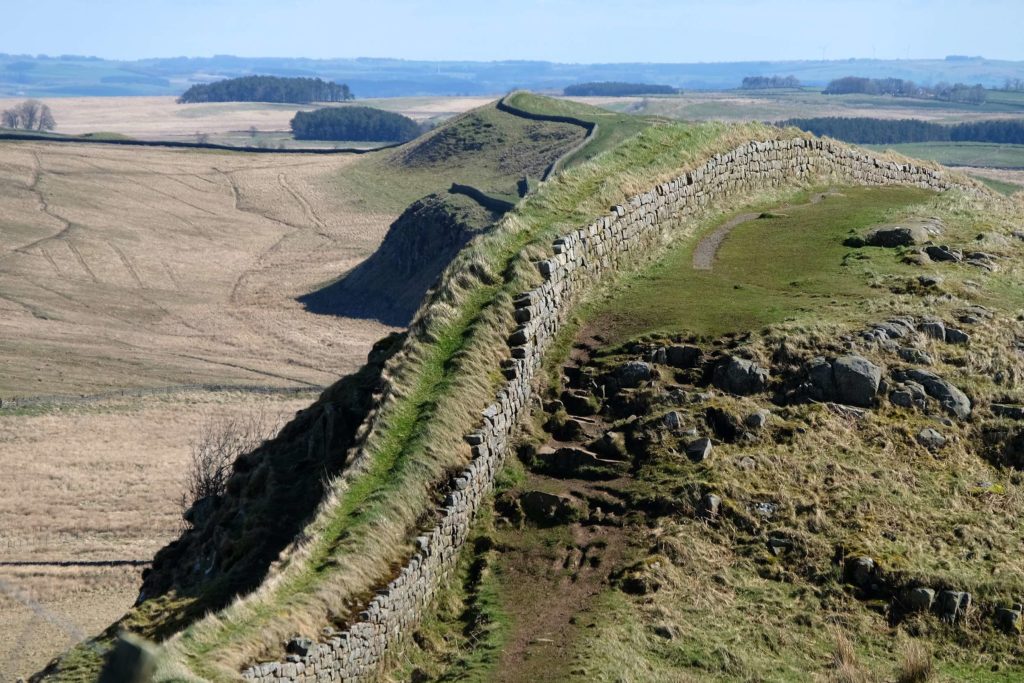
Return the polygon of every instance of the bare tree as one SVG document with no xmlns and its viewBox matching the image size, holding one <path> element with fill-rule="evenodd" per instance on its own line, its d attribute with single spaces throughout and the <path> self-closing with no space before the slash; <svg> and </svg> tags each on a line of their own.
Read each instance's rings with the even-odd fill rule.
<svg viewBox="0 0 1024 683">
<path fill-rule="evenodd" d="M 10 109 L 3 111 L 0 115 L 0 121 L 4 127 L 38 131 L 47 131 L 52 130 L 57 126 L 49 106 L 37 100 L 27 100 Z"/>
<path fill-rule="evenodd" d="M 249 134 L 252 139 L 256 139 L 258 132 L 257 128 L 254 126 L 250 126 L 249 131 L 248 129 Z"/>
<path fill-rule="evenodd" d="M 195 526 L 202 515 L 200 507 L 211 508 L 215 500 L 224 493 L 235 460 L 240 456 L 256 449 L 276 432 L 278 425 L 267 417 L 264 411 L 260 410 L 241 417 L 221 417 L 208 420 L 201 425 L 197 437 L 191 444 L 191 456 L 180 501 L 181 509 L 184 519 Z"/>
<path fill-rule="evenodd" d="M 197 131 L 195 134 L 196 142 L 200 144 L 207 144 L 209 140 L 209 135 L 206 133 Z"/>
</svg>

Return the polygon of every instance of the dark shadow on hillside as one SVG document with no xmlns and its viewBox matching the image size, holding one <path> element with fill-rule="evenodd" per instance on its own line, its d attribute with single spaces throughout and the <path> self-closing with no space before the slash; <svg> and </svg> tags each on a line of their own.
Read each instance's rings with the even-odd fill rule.
<svg viewBox="0 0 1024 683">
<path fill-rule="evenodd" d="M 430 195 L 411 204 L 392 225 L 378 250 L 365 261 L 334 283 L 298 298 L 308 311 L 318 314 L 377 320 L 390 326 L 403 327 L 408 325 L 427 291 L 461 248 L 500 217 L 500 212 L 482 206 L 470 196 L 446 193 Z"/>
</svg>

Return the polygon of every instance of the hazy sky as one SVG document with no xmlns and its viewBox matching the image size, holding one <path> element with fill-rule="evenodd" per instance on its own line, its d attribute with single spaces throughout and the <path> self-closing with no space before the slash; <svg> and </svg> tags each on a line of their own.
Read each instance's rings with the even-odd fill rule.
<svg viewBox="0 0 1024 683">
<path fill-rule="evenodd" d="M 0 52 L 94 55 L 109 58 L 228 54 L 255 56 L 351 57 L 359 56 L 467 60 L 530 59 L 570 62 L 614 62 L 637 61 L 682 62 L 866 57 L 895 58 L 967 54 L 1006 59 L 1024 59 L 1024 0 L 712 0 L 671 2 L 667 0 L 279 0 L 47 0 L 45 6 L 8 0 L 0 15 Z"/>
</svg>

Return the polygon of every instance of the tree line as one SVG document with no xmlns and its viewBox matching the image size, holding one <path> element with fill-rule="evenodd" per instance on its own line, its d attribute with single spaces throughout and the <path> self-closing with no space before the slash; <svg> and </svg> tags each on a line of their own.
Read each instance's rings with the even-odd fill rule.
<svg viewBox="0 0 1024 683">
<path fill-rule="evenodd" d="M 799 80 L 793 76 L 751 76 L 743 78 L 741 89 L 771 89 L 794 88 L 799 88 L 801 84 Z"/>
<path fill-rule="evenodd" d="M 827 117 L 821 118 L 791 119 L 780 123 L 786 126 L 793 126 L 820 136 L 826 136 L 856 144 L 895 144 L 921 142 L 982 142 L 1004 144 L 1024 144 L 1024 120 L 991 120 L 945 125 L 914 119 L 892 120 L 869 118 L 848 118 Z"/>
<path fill-rule="evenodd" d="M 263 102 L 286 103 L 337 102 L 353 100 L 354 96 L 348 85 L 325 81 L 319 78 L 296 77 L 292 78 L 269 76 L 246 76 L 204 84 L 193 85 L 177 99 L 179 103 L 226 102 Z"/>
<path fill-rule="evenodd" d="M 985 102 L 988 94 L 981 84 L 976 85 L 940 83 L 931 87 L 919 85 L 910 80 L 894 78 L 870 78 L 850 76 L 831 80 L 822 92 L 827 95 L 862 94 L 934 99 L 945 101 L 978 104 Z"/>
<path fill-rule="evenodd" d="M 617 97 L 624 96 L 678 94 L 678 90 L 671 86 L 650 84 L 619 82 L 588 82 L 566 86 L 562 93 L 567 96 L 604 96 Z"/>
<path fill-rule="evenodd" d="M 399 114 L 364 106 L 345 106 L 319 109 L 311 112 L 298 112 L 290 123 L 293 137 L 298 140 L 387 141 L 403 142 L 418 136 L 421 130 L 419 124 L 409 118 Z"/>
<path fill-rule="evenodd" d="M 37 100 L 27 100 L 11 108 L 0 112 L 0 127 L 12 129 L 18 129 L 34 131 L 51 131 L 55 129 L 56 123 L 49 106 Z"/>
</svg>

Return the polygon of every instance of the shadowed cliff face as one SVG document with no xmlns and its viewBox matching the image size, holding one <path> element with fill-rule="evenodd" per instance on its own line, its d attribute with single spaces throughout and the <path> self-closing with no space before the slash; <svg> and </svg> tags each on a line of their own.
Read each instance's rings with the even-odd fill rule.
<svg viewBox="0 0 1024 683">
<path fill-rule="evenodd" d="M 329 387 L 313 405 L 302 411 L 269 442 L 236 460 L 224 494 L 211 501 L 202 514 L 192 517 L 193 526 L 157 553 L 151 569 L 145 572 L 139 600 L 145 610 L 145 601 L 163 596 L 196 601 L 179 618 L 187 622 L 191 616 L 221 607 L 235 596 L 253 589 L 262 581 L 270 565 L 307 522 L 324 495 L 324 484 L 345 467 L 350 448 L 354 445 L 357 430 L 373 407 L 375 391 L 379 389 L 382 365 L 399 348 L 404 335 L 393 334 L 374 345 L 364 368 Z M 155 631 L 145 635 L 159 638 L 165 630 L 172 631 L 184 625 L 156 622 Z"/>
<path fill-rule="evenodd" d="M 447 193 L 430 195 L 413 203 L 392 225 L 379 249 L 368 259 L 337 281 L 321 289 L 299 298 L 308 310 L 315 313 L 357 318 L 371 318 L 390 325 L 404 327 L 408 324 L 427 291 L 454 256 L 473 236 L 485 230 L 498 218 L 497 214 L 481 206 L 469 197 Z"/>
</svg>

